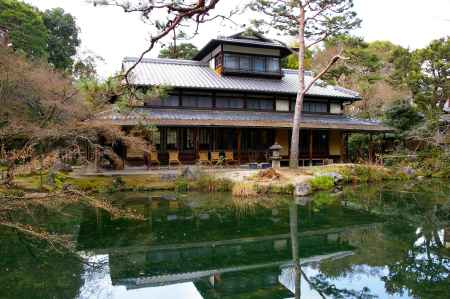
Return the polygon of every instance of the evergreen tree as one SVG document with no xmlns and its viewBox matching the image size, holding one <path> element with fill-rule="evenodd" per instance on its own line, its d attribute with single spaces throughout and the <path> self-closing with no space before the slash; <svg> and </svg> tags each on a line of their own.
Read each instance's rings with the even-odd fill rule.
<svg viewBox="0 0 450 299">
<path fill-rule="evenodd" d="M 343 56 L 339 53 L 333 56 L 325 67 L 311 80 L 307 84 L 305 81 L 305 58 L 308 49 L 320 43 L 330 36 L 346 33 L 360 24 L 360 20 L 356 17 L 356 13 L 352 10 L 353 6 L 353 0 L 308 0 L 288 1 L 278 0 L 274 1 L 262 0 L 252 0 L 249 6 L 252 10 L 262 14 L 264 18 L 253 21 L 257 28 L 261 31 L 277 30 L 281 35 L 289 35 L 297 38 L 298 45 L 299 81 L 299 88 L 296 101 L 291 144 L 290 166 L 294 168 L 298 167 L 299 148 L 300 138 L 300 125 L 302 117 L 302 109 L 304 96 L 317 80 L 319 79 Z"/>
</svg>

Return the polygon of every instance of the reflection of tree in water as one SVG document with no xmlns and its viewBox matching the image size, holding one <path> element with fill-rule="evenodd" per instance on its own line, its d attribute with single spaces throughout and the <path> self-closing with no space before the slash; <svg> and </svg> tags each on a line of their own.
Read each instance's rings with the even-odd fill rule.
<svg viewBox="0 0 450 299">
<path fill-rule="evenodd" d="M 365 299 L 376 298 L 377 296 L 371 294 L 369 288 L 365 287 L 360 291 L 343 288 L 339 288 L 330 281 L 330 277 L 320 273 L 312 277 L 308 277 L 301 267 L 301 263 L 299 255 L 299 242 L 301 242 L 298 237 L 298 233 L 299 229 L 298 224 L 298 204 L 292 203 L 289 210 L 290 222 L 290 230 L 292 249 L 292 257 L 293 263 L 291 276 L 294 280 L 294 293 L 296 299 L 300 299 L 302 294 L 301 283 L 302 278 L 308 283 L 312 290 L 316 291 L 322 298 L 358 298 Z"/>
<path fill-rule="evenodd" d="M 448 226 L 450 205 L 450 185 L 437 182 L 410 183 L 406 188 L 402 183 L 401 192 L 395 184 L 387 185 L 382 189 L 377 186 L 365 186 L 344 194 L 344 199 L 354 206 L 361 205 L 365 209 L 387 217 L 388 222 L 384 225 L 381 233 L 377 230 L 367 232 L 358 249 L 358 254 L 341 260 L 321 263 L 320 268 L 322 275 L 311 279 L 320 287 L 334 292 L 333 286 L 328 285 L 327 278 L 332 277 L 337 278 L 355 275 L 362 272 L 372 271 L 377 265 L 380 270 L 387 264 L 388 274 L 382 277 L 387 292 L 391 294 L 407 294 L 411 296 L 423 298 L 447 298 L 449 292 L 450 278 L 450 258 L 442 256 L 448 254 L 442 235 Z M 370 265 L 370 267 L 358 267 L 358 265 Z M 361 202 L 361 194 L 365 194 Z"/>
<path fill-rule="evenodd" d="M 9 229 L 0 229 L 0 268 L 2 271 L 0 274 L 0 284 L 3 286 L 0 289 L 0 298 L 75 298 L 82 283 L 80 276 L 83 267 L 82 262 L 78 256 L 67 251 L 59 250 L 53 247 L 49 247 L 46 241 L 31 239 L 28 236 Z"/>
</svg>

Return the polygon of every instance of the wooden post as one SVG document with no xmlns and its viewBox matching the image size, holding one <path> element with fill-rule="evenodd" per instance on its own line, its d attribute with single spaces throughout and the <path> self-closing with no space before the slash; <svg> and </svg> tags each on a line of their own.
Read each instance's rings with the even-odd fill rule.
<svg viewBox="0 0 450 299">
<path fill-rule="evenodd" d="M 193 129 L 195 131 L 193 132 L 194 138 L 194 156 L 195 154 L 194 160 L 197 160 L 198 156 L 199 148 L 199 129 L 198 127 Z"/>
<path fill-rule="evenodd" d="M 346 154 L 346 134 L 345 132 L 341 132 L 340 152 L 341 156 L 340 161 L 341 163 L 345 163 L 346 159 L 347 159 Z"/>
<path fill-rule="evenodd" d="M 313 161 L 313 131 L 311 128 L 309 131 L 309 153 L 310 165 L 311 167 L 313 163 L 312 159 Z"/>
<path fill-rule="evenodd" d="M 237 129 L 238 137 L 237 144 L 238 158 L 238 162 L 240 166 L 241 163 L 241 138 L 242 132 L 241 128 L 239 128 Z"/>
<path fill-rule="evenodd" d="M 368 153 L 369 163 L 373 163 L 373 156 L 372 139 L 372 135 L 373 134 L 369 133 L 369 138 L 368 149 Z"/>
</svg>

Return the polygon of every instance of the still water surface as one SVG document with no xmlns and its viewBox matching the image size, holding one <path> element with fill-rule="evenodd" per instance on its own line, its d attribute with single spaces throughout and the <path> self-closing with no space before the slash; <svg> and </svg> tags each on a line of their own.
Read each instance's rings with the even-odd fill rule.
<svg viewBox="0 0 450 299">
<path fill-rule="evenodd" d="M 144 193 L 119 193 L 109 196 L 115 205 L 130 208 L 144 216 L 143 220 L 118 219 L 101 210 L 74 207 L 57 213 L 44 211 L 39 215 L 46 220 L 48 229 L 65 233 L 75 241 L 77 254 L 83 256 L 82 260 L 71 254 L 55 250 L 51 247 L 9 231 L 0 231 L 1 258 L 0 267 L 0 298 L 159 298 L 163 299 L 254 298 L 268 299 L 287 298 L 450 298 L 450 228 L 449 224 L 450 184 L 441 180 L 418 183 L 393 183 L 371 186 L 349 187 L 339 196 L 322 193 L 316 194 L 313 198 L 294 201 L 289 198 L 270 198 L 244 201 L 233 199 L 227 194 L 212 195 L 196 194 L 178 195 L 176 199 L 166 194 Z"/>
</svg>

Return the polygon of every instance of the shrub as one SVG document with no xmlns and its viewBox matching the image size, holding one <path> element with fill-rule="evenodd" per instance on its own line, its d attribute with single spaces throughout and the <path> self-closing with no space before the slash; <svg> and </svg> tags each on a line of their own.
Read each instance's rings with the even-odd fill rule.
<svg viewBox="0 0 450 299">
<path fill-rule="evenodd" d="M 179 177 L 175 182 L 175 191 L 178 192 L 188 192 L 189 190 L 189 182 L 184 178 Z"/>
<path fill-rule="evenodd" d="M 232 195 L 238 197 L 251 197 L 256 196 L 259 194 L 257 192 L 254 184 L 250 182 L 241 182 L 234 184 L 234 185 L 232 189 Z"/>
<path fill-rule="evenodd" d="M 233 183 L 231 180 L 223 178 L 219 179 L 206 175 L 202 175 L 195 183 L 195 188 L 200 191 L 207 192 L 227 192 L 231 191 L 233 187 Z"/>
<path fill-rule="evenodd" d="M 335 183 L 334 182 L 334 178 L 330 176 L 315 176 L 310 182 L 311 185 L 314 190 L 330 190 L 334 187 Z"/>
</svg>

